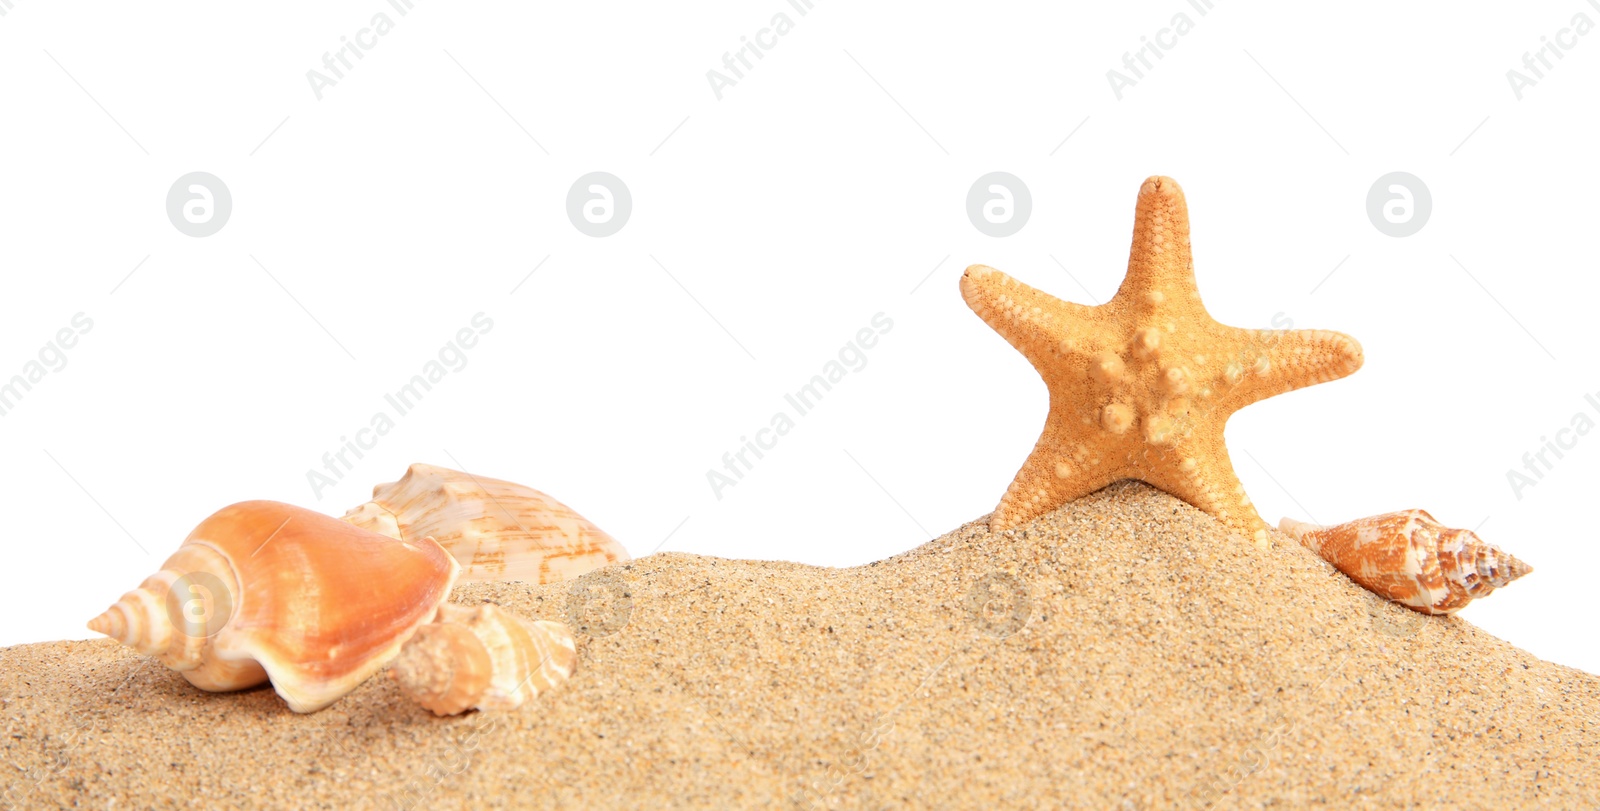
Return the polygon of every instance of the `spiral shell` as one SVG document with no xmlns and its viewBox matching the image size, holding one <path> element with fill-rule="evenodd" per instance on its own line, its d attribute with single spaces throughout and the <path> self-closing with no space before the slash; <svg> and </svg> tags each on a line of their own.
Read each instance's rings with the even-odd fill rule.
<svg viewBox="0 0 1600 811">
<path fill-rule="evenodd" d="M 417 702 L 437 715 L 455 715 L 470 709 L 489 710 L 512 709 L 565 681 L 574 671 L 577 659 L 573 637 L 566 625 L 552 621 L 532 621 L 490 604 L 470 608 L 448 604 L 441 607 L 436 621 L 422 626 L 403 648 L 390 669 L 391 677 Z"/>
<path fill-rule="evenodd" d="M 87 626 L 160 661 L 203 690 L 220 691 L 243 689 L 268 681 L 295 712 L 312 712 L 332 703 L 382 668 L 417 627 L 429 621 L 445 599 L 459 571 L 457 563 L 433 541 L 400 542 L 318 513 L 274 501 L 249 501 L 226 507 L 203 521 L 155 573 Z"/>
<path fill-rule="evenodd" d="M 1445 527 L 1421 509 L 1371 516 L 1327 528 L 1283 518 L 1280 527 L 1368 590 L 1425 614 L 1449 614 L 1532 571 L 1532 567 L 1468 531 Z"/>
<path fill-rule="evenodd" d="M 598 527 L 557 500 L 537 490 L 517 484 L 422 463 L 413 464 L 399 481 L 375 486 L 372 501 L 348 511 L 343 520 L 393 538 L 411 541 L 431 536 L 462 565 L 461 582 L 519 580 L 544 583 L 566 580 L 611 563 L 630 560 L 625 548 Z"/>
</svg>

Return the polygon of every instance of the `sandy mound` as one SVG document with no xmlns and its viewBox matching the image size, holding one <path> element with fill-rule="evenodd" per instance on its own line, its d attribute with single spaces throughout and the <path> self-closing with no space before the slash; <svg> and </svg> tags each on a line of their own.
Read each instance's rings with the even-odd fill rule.
<svg viewBox="0 0 1600 811">
<path fill-rule="evenodd" d="M 323 713 L 295 716 L 270 689 L 213 696 L 110 641 L 30 645 L 0 650 L 0 710 L 10 728 L 0 742 L 4 785 L 16 805 L 168 806 L 197 798 L 214 807 L 842 807 L 1353 808 L 1600 807 L 1600 678 L 1534 658 L 1458 619 L 1433 619 L 1381 602 L 1281 535 L 1268 553 L 1225 535 L 1209 517 L 1147 486 L 1121 483 L 1007 535 L 993 536 L 977 521 L 895 559 L 847 570 L 662 554 L 560 586 L 480 585 L 458 589 L 458 603 L 490 602 L 580 626 L 580 671 L 561 689 L 520 712 L 434 719 L 376 678 Z"/>
</svg>

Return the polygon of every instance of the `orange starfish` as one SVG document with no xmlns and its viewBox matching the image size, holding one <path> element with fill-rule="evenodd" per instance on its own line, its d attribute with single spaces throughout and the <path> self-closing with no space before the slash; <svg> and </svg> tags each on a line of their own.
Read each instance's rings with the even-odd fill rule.
<svg viewBox="0 0 1600 811">
<path fill-rule="evenodd" d="M 1067 303 L 981 264 L 967 268 L 960 283 L 966 304 L 1031 362 L 1050 389 L 1050 409 L 1042 435 L 990 519 L 991 532 L 1012 528 L 1120 479 L 1139 479 L 1178 497 L 1265 546 L 1266 529 L 1233 469 L 1224 442 L 1224 424 L 1236 410 L 1270 396 L 1349 375 L 1362 365 L 1362 350 L 1353 337 L 1325 330 L 1247 330 L 1218 324 L 1205 310 L 1198 293 L 1190 251 L 1188 213 L 1182 189 L 1170 177 L 1150 177 L 1140 189 L 1127 274 L 1114 298 L 1102 306 Z"/>
</svg>

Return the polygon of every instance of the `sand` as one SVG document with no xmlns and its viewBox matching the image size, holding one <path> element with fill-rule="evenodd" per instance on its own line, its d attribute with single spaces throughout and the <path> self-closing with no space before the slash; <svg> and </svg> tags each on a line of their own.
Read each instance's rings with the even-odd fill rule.
<svg viewBox="0 0 1600 811">
<path fill-rule="evenodd" d="M 407 702 L 386 678 L 373 679 L 326 711 L 295 716 L 270 689 L 210 695 L 111 641 L 49 643 L 0 649 L 0 770 L 9 801 L 24 808 L 105 807 L 380 808 L 1194 808 L 1600 808 L 1600 678 L 1535 658 L 1457 618 L 1428 618 L 1376 599 L 1283 535 L 1265 552 L 1230 536 L 1209 517 L 1150 487 L 1123 482 L 998 537 L 977 520 L 904 555 L 850 570 L 663 553 L 561 585 L 483 584 L 458 587 L 456 603 L 492 602 L 542 618 L 569 618 L 579 631 L 580 669 L 567 684 L 519 711 L 438 719 Z M 1491 600 L 1537 586 L 1537 573 Z"/>
</svg>

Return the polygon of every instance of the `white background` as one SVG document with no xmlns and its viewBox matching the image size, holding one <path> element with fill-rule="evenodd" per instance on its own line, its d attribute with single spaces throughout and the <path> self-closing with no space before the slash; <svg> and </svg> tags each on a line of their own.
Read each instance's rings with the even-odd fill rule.
<svg viewBox="0 0 1600 811">
<path fill-rule="evenodd" d="M 1263 516 L 1337 521 L 1414 506 L 1480 533 L 1535 565 L 1534 575 L 1464 612 L 1471 621 L 1543 657 L 1600 673 L 1593 585 L 1600 561 L 1592 503 L 1600 475 L 1600 436 L 1585 437 L 1534 487 L 1515 497 L 1506 473 L 1574 417 L 1600 387 L 1595 309 L 1595 97 L 1600 35 L 1585 35 L 1519 102 L 1505 73 L 1590 5 L 1580 0 L 1503 5 L 1490 15 L 1455 4 L 1282 4 L 1221 0 L 1203 17 L 1186 3 L 870 7 L 822 0 L 803 18 L 784 2 L 472 7 L 422 0 L 403 18 L 381 0 L 308 4 L 68 4 L 12 0 L 0 19 L 0 378 L 16 374 L 80 311 L 94 323 L 66 359 L 0 420 L 6 582 L 0 593 L 0 644 L 89 636 L 82 623 L 154 569 L 198 520 L 231 501 L 269 497 L 339 514 L 420 460 L 536 485 L 574 506 L 642 556 L 656 549 L 853 566 L 909 549 L 993 508 L 1042 428 L 1047 392 L 1027 362 L 965 308 L 956 287 L 963 266 L 985 262 L 1070 301 L 1105 301 L 1121 282 L 1137 187 L 1148 174 L 1172 174 L 1188 191 L 1199 287 L 1214 317 L 1228 325 L 1338 328 L 1363 342 L 1367 365 L 1353 377 L 1253 405 L 1228 425 L 1234 463 Z M 845 380 L 719 501 L 705 477 L 881 311 L 895 326 Z M 480 311 L 494 323 L 455 371 L 319 499 L 306 478 Z M 964 214 L 968 186 L 989 171 L 1013 172 L 1032 189 L 1032 219 L 1011 238 L 980 235 Z M 589 171 L 611 171 L 632 189 L 632 219 L 611 238 L 580 235 L 565 213 L 568 186 Z M 1419 175 L 1434 197 L 1430 222 L 1408 239 L 1379 234 L 1364 211 L 1368 187 L 1390 170 Z M 232 218 L 214 237 L 185 237 L 166 218 L 167 188 L 191 170 L 217 174 L 232 192 Z M 795 25 L 719 102 L 705 74 L 782 10 Z M 1119 102 L 1105 74 L 1183 10 L 1195 25 Z M 318 101 L 305 75 L 382 11 L 395 27 Z"/>
</svg>

